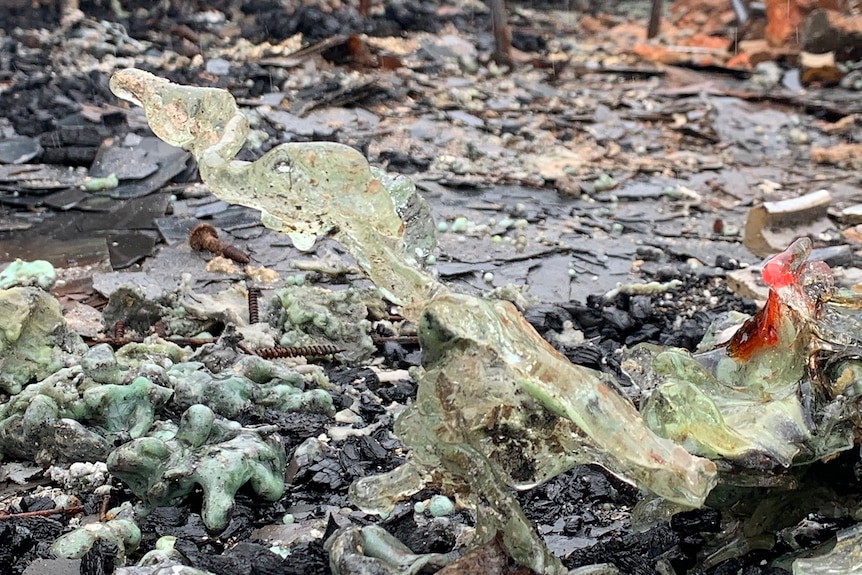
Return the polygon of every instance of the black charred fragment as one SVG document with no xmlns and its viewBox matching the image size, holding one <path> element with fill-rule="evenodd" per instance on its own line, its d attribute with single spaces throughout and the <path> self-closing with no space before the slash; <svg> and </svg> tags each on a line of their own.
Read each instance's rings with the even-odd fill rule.
<svg viewBox="0 0 862 575">
<path fill-rule="evenodd" d="M 49 497 L 35 497 L 27 495 L 21 499 L 19 505 L 21 512 L 26 512 L 43 511 L 53 509 L 56 507 L 56 503 Z"/>
<path fill-rule="evenodd" d="M 601 369 L 603 361 L 604 350 L 588 342 L 577 346 L 569 347 L 562 350 L 563 354 L 574 364 L 595 369 Z"/>
<path fill-rule="evenodd" d="M 593 506 L 608 503 L 626 506 L 635 504 L 639 496 L 639 491 L 632 486 L 614 477 L 598 466 L 578 465 L 568 471 L 531 490 L 517 493 L 517 497 L 529 519 L 536 523 L 546 523 L 552 518 L 570 518 L 576 515 L 581 525 L 581 531 L 570 535 L 587 536 L 589 529 L 597 525 L 598 519 L 590 510 Z"/>
<path fill-rule="evenodd" d="M 208 533 L 201 522 L 199 514 L 190 512 L 189 507 L 158 507 L 141 524 L 143 531 L 157 535 L 173 535 L 177 537 L 175 548 L 186 557 L 188 565 L 215 573 L 237 575 L 329 575 L 328 561 L 320 542 L 295 543 L 290 547 L 291 555 L 283 559 L 262 545 L 245 541 L 236 545 L 230 542 L 249 538 L 251 526 L 246 518 L 237 523 L 232 522 L 224 532 L 217 534 Z M 267 505 L 273 509 L 254 508 L 253 514 L 262 524 L 275 523 L 285 511 L 279 504 Z M 246 504 L 250 502 L 249 498 L 241 497 L 236 501 L 239 512 L 248 515 Z M 2 557 L 2 539 L 0 539 L 0 557 Z M 148 546 L 155 544 L 153 539 Z"/>
<path fill-rule="evenodd" d="M 44 556 L 47 545 L 62 534 L 64 530 L 63 524 L 56 520 L 46 517 L 30 517 L 28 518 L 11 518 L 0 522 L 0 575 L 18 575 L 36 558 Z"/>
<path fill-rule="evenodd" d="M 559 331 L 563 329 L 565 322 L 574 320 L 571 313 L 559 305 L 543 303 L 538 305 L 529 307 L 524 313 L 525 318 L 540 334 L 544 335 L 548 330 Z"/>
<path fill-rule="evenodd" d="M 316 437 L 325 432 L 327 425 L 331 424 L 331 418 L 323 413 L 292 412 L 288 413 L 259 406 L 253 406 L 235 419 L 243 425 L 250 426 L 265 424 L 277 425 L 281 436 L 285 445 L 285 449 L 289 451 L 310 437 Z"/>
<path fill-rule="evenodd" d="M 281 572 L 281 567 L 284 559 L 264 546 L 256 543 L 246 542 L 241 542 L 221 555 L 211 556 L 203 560 L 202 567 L 217 575 L 275 575 Z"/>
<path fill-rule="evenodd" d="M 420 525 L 416 523 L 414 512 L 397 513 L 383 524 L 386 530 L 411 549 L 413 553 L 419 554 L 432 553 L 447 553 L 453 550 L 456 542 L 455 524 L 448 518 L 435 518 Z"/>
<path fill-rule="evenodd" d="M 682 535 L 691 535 L 703 532 L 709 532 L 716 533 L 720 531 L 720 526 L 721 514 L 718 510 L 710 508 L 703 508 L 677 513 L 672 516 L 670 523 L 672 529 Z"/>
<path fill-rule="evenodd" d="M 568 558 L 563 559 L 564 565 L 570 569 L 600 563 L 611 563 L 622 573 L 629 575 L 656 575 L 655 564 L 660 560 L 669 561 L 672 566 L 682 568 L 676 572 L 685 572 L 685 567 L 694 563 L 694 557 L 687 556 L 680 546 L 681 537 L 666 524 L 655 527 L 646 532 L 629 534 L 604 542 L 600 542 L 590 547 L 575 550 Z"/>
<path fill-rule="evenodd" d="M 562 304 L 563 309 L 570 313 L 577 328 L 582 330 L 586 338 L 590 339 L 601 335 L 601 327 L 603 324 L 603 320 L 601 312 L 596 305 L 592 305 L 589 299 L 586 305 L 580 302 L 573 301 Z"/>
<path fill-rule="evenodd" d="M 103 539 L 97 539 L 81 559 L 80 570 L 80 575 L 111 575 L 117 566 L 116 561 L 119 552 L 119 548 L 116 544 Z"/>
<path fill-rule="evenodd" d="M 400 343 L 395 341 L 386 341 L 383 345 L 383 350 L 384 357 L 388 365 L 398 368 L 403 369 L 420 365 L 421 359 L 421 354 L 418 349 L 408 349 Z"/>
<path fill-rule="evenodd" d="M 629 332 L 635 325 L 634 319 L 628 312 L 615 306 L 610 306 L 602 309 L 602 315 L 606 328 L 609 328 L 620 334 Z M 610 335 L 612 333 L 604 332 Z"/>
<path fill-rule="evenodd" d="M 30 552 L 34 547 L 38 541 L 32 532 L 24 526 L 19 525 L 17 521 L 5 521 L 0 523 L 0 574 L 5 575 L 11 575 L 17 571 L 15 567 L 18 561 L 26 561 Z"/>
<path fill-rule="evenodd" d="M 417 387 L 412 381 L 404 380 L 393 382 L 389 387 L 382 387 L 378 389 L 377 395 L 387 403 L 395 402 L 401 404 L 405 404 L 409 400 L 416 397 Z"/>
</svg>

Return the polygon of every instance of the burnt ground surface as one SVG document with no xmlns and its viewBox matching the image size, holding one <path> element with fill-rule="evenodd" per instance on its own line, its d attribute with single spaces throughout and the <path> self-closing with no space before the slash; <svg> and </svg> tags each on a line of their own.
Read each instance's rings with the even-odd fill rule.
<svg viewBox="0 0 862 575">
<path fill-rule="evenodd" d="M 205 220 L 254 262 L 288 276 L 298 261 L 343 257 L 337 246 L 322 241 L 311 254 L 299 254 L 286 239 L 259 226 L 256 213 L 219 202 L 200 186 L 186 155 L 152 141 L 141 112 L 121 105 L 106 87 L 112 70 L 135 65 L 179 82 L 228 88 L 253 117 L 259 143 L 239 156 L 250 160 L 283 141 L 333 140 L 357 147 L 374 163 L 413 177 L 446 229 L 441 231 L 436 270 L 444 280 L 472 293 L 508 285 L 529 286 L 527 318 L 542 333 L 562 330 L 566 321 L 584 332 L 585 343 L 557 344 L 572 361 L 616 373 L 615 350 L 644 341 L 693 349 L 717 314 L 732 309 L 751 313 L 759 292 L 749 268 L 762 260 L 741 244 L 748 207 L 827 188 L 833 217 L 860 199 L 860 178 L 853 165 L 813 162 L 811 147 L 829 147 L 858 138 L 859 95 L 836 88 L 793 90 L 780 81 L 767 86 L 760 75 L 694 65 L 656 67 L 629 56 L 626 46 L 643 35 L 645 3 L 510 6 L 518 65 L 509 74 L 493 64 L 489 17 L 480 8 L 425 2 L 389 2 L 362 18 L 353 7 L 323 4 L 285 10 L 283 3 L 223 1 L 206 3 L 123 3 L 124 15 L 98 3 L 81 2 L 84 18 L 63 25 L 58 4 L 7 2 L 13 8 L 0 15 L 0 100 L 3 160 L 0 193 L 0 261 L 44 258 L 58 266 L 61 280 L 55 291 L 66 307 L 80 302 L 98 308 L 105 298 L 93 288 L 92 274 L 139 270 L 168 286 L 190 272 L 195 290 L 216 291 L 245 278 L 238 268 L 213 268 L 187 245 L 188 230 Z M 391 414 L 379 406 L 410 401 L 417 390 L 408 379 L 380 382 L 379 372 L 417 364 L 419 355 L 408 343 L 382 343 L 376 367 L 326 365 L 336 389 L 336 408 L 348 407 L 357 394 L 382 400 L 361 404 L 362 426 L 381 421 L 383 427 L 370 435 L 334 442 L 294 469 L 284 498 L 271 505 L 241 494 L 228 529 L 207 534 L 199 518 L 200 500 L 157 510 L 142 523 L 144 538 L 133 561 L 169 533 L 192 566 L 221 574 L 330 573 L 322 536 L 346 520 L 362 524 L 376 521 L 350 507 L 346 490 L 353 479 L 393 468 L 404 460 L 401 445 L 391 434 Z M 720 512 L 710 509 L 682 514 L 643 532 L 632 530 L 631 511 L 641 494 L 597 467 L 580 466 L 518 497 L 528 515 L 569 567 L 610 561 L 624 573 L 654 573 L 659 563 L 684 574 L 704 562 L 703 548 L 719 529 Z M 48 480 L 36 476 L 0 489 L 0 538 L 0 573 L 77 572 L 88 575 L 110 571 L 115 548 L 99 545 L 78 563 L 52 563 L 47 547 L 80 518 L 32 513 L 54 508 Z M 457 526 L 473 523 L 467 512 L 435 519 L 413 513 L 413 503 L 431 496 L 421 492 L 381 523 L 418 554 L 456 549 Z M 813 548 L 850 522 L 812 515 L 808 527 L 766 549 L 706 562 L 710 574 L 786 572 L 769 562 L 799 546 Z M 845 285 L 857 283 L 853 222 L 834 217 L 789 230 L 788 237 L 811 233 Z M 288 449 L 326 432 L 327 416 L 250 410 L 241 423 L 276 423 Z M 680 290 L 652 295 L 602 297 L 618 283 L 682 281 Z M 815 465 L 810 478 L 853 485 L 858 456 L 848 453 L 825 470 Z M 85 177 L 117 173 L 121 186 L 110 191 L 82 192 Z M 94 517 L 107 504 L 93 493 L 80 492 L 83 516 Z M 134 497 L 116 480 L 108 507 Z M 274 541 L 287 541 L 292 553 L 285 560 L 267 550 Z M 317 278 L 322 284 L 359 280 L 349 275 Z M 288 511 L 297 521 L 277 528 Z"/>
</svg>

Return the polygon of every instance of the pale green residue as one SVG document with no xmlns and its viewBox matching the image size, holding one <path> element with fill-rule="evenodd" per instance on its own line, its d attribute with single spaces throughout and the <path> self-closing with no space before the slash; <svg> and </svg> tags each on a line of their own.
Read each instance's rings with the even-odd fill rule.
<svg viewBox="0 0 862 575">
<path fill-rule="evenodd" d="M 141 540 L 141 531 L 133 519 L 129 503 L 110 510 L 107 515 L 114 518 L 103 522 L 89 523 L 70 532 L 56 539 L 49 549 L 54 555 L 70 559 L 78 559 L 82 557 L 90 550 L 97 540 L 103 540 L 116 546 L 117 554 L 115 561 L 115 567 L 120 567 L 125 564 L 126 556 L 137 548 Z"/>
<path fill-rule="evenodd" d="M 101 374 L 101 369 L 94 369 L 92 360 L 77 366 L 60 369 L 40 382 L 32 384 L 0 406 L 0 454 L 43 462 L 88 461 L 104 459 L 110 450 L 114 440 L 143 436 L 154 423 L 156 414 L 172 396 L 172 390 L 155 384 L 145 376 L 133 377 L 128 383 L 102 384 L 91 376 Z M 92 425 L 99 432 L 85 428 L 82 422 Z M 84 358 L 104 354 L 104 348 Z M 103 357 L 102 365 L 111 363 L 110 357 Z"/>
<path fill-rule="evenodd" d="M 437 494 L 431 497 L 428 508 L 429 513 L 434 517 L 441 517 L 453 514 L 455 510 L 455 505 L 449 497 Z"/>
<path fill-rule="evenodd" d="M 138 562 L 138 566 L 165 565 L 170 562 L 181 563 L 184 559 L 183 554 L 175 548 L 177 538 L 174 536 L 161 536 L 156 542 L 153 549 L 146 553 Z"/>
<path fill-rule="evenodd" d="M 70 363 L 87 350 L 81 337 L 67 329 L 58 301 L 43 289 L 36 287 L 11 287 L 0 291 L 0 389 L 12 394 L 18 393 L 27 384 L 45 378 Z"/>
<path fill-rule="evenodd" d="M 272 363 L 262 358 L 247 360 L 243 366 L 252 370 L 251 375 L 257 376 L 258 382 L 246 376 L 241 369 L 226 370 L 216 374 L 211 373 L 201 362 L 182 362 L 169 367 L 166 372 L 175 395 L 173 402 L 178 408 L 185 409 L 197 404 L 204 404 L 223 417 L 235 417 L 253 405 L 259 405 L 287 412 L 302 411 L 332 414 L 334 410 L 331 395 L 324 389 L 304 389 L 305 381 L 298 373 L 282 374 L 268 378 L 262 377 L 267 371 L 260 363 Z M 271 374 L 286 370 L 268 369 Z"/>
<path fill-rule="evenodd" d="M 80 362 L 82 368 L 86 375 L 98 383 L 111 384 L 117 385 L 122 383 L 125 377 L 128 372 L 121 367 L 118 362 L 113 349 L 110 344 L 105 343 L 95 345 L 89 349 Z"/>
<path fill-rule="evenodd" d="M 26 262 L 20 259 L 16 259 L 15 261 L 7 265 L 0 274 L 0 289 L 4 290 L 16 286 L 33 286 L 38 287 L 44 290 L 50 290 L 56 280 L 56 272 L 53 266 L 49 262 L 42 260 L 38 260 Z"/>
<path fill-rule="evenodd" d="M 172 390 L 155 384 L 145 377 L 139 375 L 126 385 L 105 384 L 85 389 L 82 395 L 84 403 L 88 410 L 89 419 L 100 426 L 106 433 L 127 432 L 131 438 L 141 437 L 149 430 L 155 419 L 156 412 L 164 406 L 173 394 Z"/>
<path fill-rule="evenodd" d="M 335 356 L 340 360 L 355 363 L 368 359 L 377 349 L 370 335 L 371 323 L 368 319 L 368 307 L 380 300 L 376 293 L 351 289 L 333 291 L 318 287 L 297 285 L 277 290 L 275 296 L 276 305 L 273 314 L 273 321 L 283 334 L 278 344 L 288 347 L 323 345 L 327 344 L 335 346 L 339 351 Z"/>
<path fill-rule="evenodd" d="M 81 397 L 78 386 L 84 379 L 81 367 L 62 368 L 38 383 L 32 384 L 0 406 L 0 457 L 10 457 L 34 461 L 40 464 L 46 464 L 77 461 L 102 461 L 112 446 L 102 435 L 89 430 L 77 421 L 86 415 L 87 409 Z"/>
<path fill-rule="evenodd" d="M 264 225 L 289 234 L 298 248 L 309 248 L 317 236 L 329 235 L 340 241 L 385 296 L 403 307 L 403 316 L 418 322 L 424 369 L 417 370 L 418 398 L 397 419 L 395 431 L 413 453 L 405 464 L 389 473 L 355 482 L 350 495 L 359 507 L 385 514 L 398 500 L 428 486 L 447 494 L 458 494 L 464 504 L 477 508 L 477 545 L 489 541 L 499 532 L 512 558 L 545 575 L 566 572 L 522 512 L 509 487 L 531 487 L 581 462 L 598 462 L 655 493 L 690 506 L 700 506 L 716 481 L 716 466 L 649 430 L 632 404 L 617 393 L 601 373 L 573 365 L 553 349 L 533 329 L 511 303 L 452 294 L 416 264 L 427 257 L 435 227 L 422 200 L 404 179 L 391 178 L 371 169 L 359 151 L 333 143 L 281 144 L 251 164 L 232 160 L 244 142 L 249 124 L 227 91 L 177 86 L 140 70 L 128 69 L 113 75 L 110 88 L 121 98 L 143 105 L 152 130 L 165 141 L 191 151 L 198 160 L 202 179 L 221 200 L 262 210 Z M 325 332 L 331 327 L 327 317 L 312 315 L 310 323 Z M 132 481 L 146 482 L 153 465 L 142 465 Z M 368 544 L 359 532 L 344 538 L 345 545 Z M 139 484 L 135 493 L 147 493 Z"/>
<path fill-rule="evenodd" d="M 221 530 L 227 526 L 237 491 L 246 484 L 259 496 L 268 501 L 276 501 L 284 491 L 283 474 L 286 463 L 284 449 L 275 427 L 245 428 L 234 422 L 218 418 L 207 406 L 195 405 L 185 411 L 178 426 L 171 432 L 163 428 L 156 437 L 150 436 L 136 439 L 119 447 L 110 454 L 107 461 L 109 471 L 124 482 L 141 500 L 140 511 L 145 513 L 157 506 L 174 505 L 181 501 L 199 485 L 203 492 L 202 520 L 208 529 Z"/>
<path fill-rule="evenodd" d="M 90 192 L 109 190 L 116 188 L 119 184 L 119 180 L 116 174 L 112 173 L 104 177 L 88 177 L 83 184 L 84 190 Z"/>
<path fill-rule="evenodd" d="M 148 336 L 141 342 L 132 342 L 124 345 L 115 353 L 119 366 L 127 368 L 137 368 L 146 364 L 166 362 L 170 364 L 184 361 L 191 353 L 190 349 L 181 347 L 174 343 L 163 339 L 157 336 Z"/>
</svg>

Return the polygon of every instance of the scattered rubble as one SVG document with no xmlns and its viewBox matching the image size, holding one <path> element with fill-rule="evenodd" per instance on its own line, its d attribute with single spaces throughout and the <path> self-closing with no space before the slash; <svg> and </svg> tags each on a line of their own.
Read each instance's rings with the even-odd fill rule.
<svg viewBox="0 0 862 575">
<path fill-rule="evenodd" d="M 24 281 L 14 265 L 0 275 L 0 290 L 30 295 L 59 311 L 43 318 L 58 329 L 34 329 L 36 312 L 17 317 L 1 340 L 0 454 L 55 466 L 50 480 L 82 498 L 64 498 L 38 487 L 50 479 L 0 465 L 0 477 L 11 482 L 0 514 L 0 563 L 18 573 L 83 514 L 103 521 L 109 506 L 140 497 L 141 548 L 127 553 L 125 542 L 96 537 L 80 561 L 82 573 L 110 571 L 125 561 L 139 575 L 164 567 L 192 574 L 237 572 L 237 564 L 264 572 L 328 574 L 323 542 L 340 526 L 354 542 L 366 532 L 385 540 L 378 557 L 343 553 L 345 574 L 370 561 L 416 570 L 428 557 L 451 560 L 443 572 L 471 572 L 470 560 L 498 565 L 502 573 L 514 539 L 492 536 L 518 516 L 524 540 L 580 573 L 850 571 L 846 549 L 856 544 L 853 473 L 857 460 L 848 415 L 856 395 L 855 296 L 843 291 L 862 282 L 854 266 L 862 234 L 856 228 L 859 97 L 858 16 L 852 4 L 674 1 L 653 40 L 645 43 L 647 3 L 592 4 L 589 14 L 510 4 L 511 51 L 490 32 L 507 32 L 483 6 L 389 2 L 386 6 L 138 6 L 122 11 L 87 3 L 55 31 L 46 2 L 29 8 L 47 17 L 45 30 L 10 27 L 0 42 L 0 261 L 44 260 Z M 537 351 L 530 358 L 567 366 L 522 320 L 516 306 L 561 354 L 578 364 L 562 371 L 598 380 L 597 388 L 644 409 L 645 423 L 693 451 L 717 460 L 719 484 L 695 511 L 640 495 L 598 468 L 577 465 L 515 498 L 499 485 L 531 485 L 562 470 L 529 469 L 526 445 L 541 451 L 558 438 L 493 408 L 468 432 L 443 416 L 439 427 L 421 423 L 428 413 L 411 406 L 399 417 L 413 453 L 389 434 L 394 417 L 414 398 L 463 376 L 458 345 L 478 356 L 472 372 L 500 372 L 531 418 L 547 419 L 579 436 L 574 460 L 601 461 L 660 492 L 664 484 L 600 454 L 578 393 L 550 394 L 545 380 L 512 368 L 482 327 L 503 319 L 512 338 Z M 150 136 L 142 112 L 117 106 L 107 75 L 129 66 L 156 71 L 178 83 L 230 89 L 239 106 L 213 91 L 201 93 L 228 121 L 250 118 L 247 143 L 242 129 L 222 140 L 201 163 L 201 173 L 234 158 L 253 164 L 269 157 L 302 205 L 282 204 L 275 195 L 231 206 L 250 190 L 246 176 L 268 176 L 238 169 L 231 177 L 197 185 L 191 154 Z M 394 507 L 386 520 L 357 511 L 347 498 L 347 485 L 405 464 L 403 477 L 411 492 L 418 485 L 411 466 L 428 453 L 424 434 L 456 438 L 474 464 L 503 479 L 485 481 L 460 468 L 457 450 L 441 451 L 450 468 L 431 479 L 457 499 L 453 513 L 430 523 L 423 507 L 442 496 L 428 489 Z M 828 261 L 836 287 L 824 290 L 826 274 L 794 274 L 783 282 L 758 262 L 806 235 L 820 247 L 807 261 Z M 375 199 L 372 212 L 316 198 L 303 185 L 330 186 L 314 162 L 356 171 L 339 185 L 363 188 Z M 213 437 L 177 435 L 184 413 L 211 409 Z M 230 473 L 197 475 L 180 458 L 230 454 Z M 754 311 L 752 302 L 731 298 L 726 288 L 768 304 L 733 340 L 731 334 L 745 316 L 719 321 L 718 310 Z M 478 483 L 503 504 L 479 502 L 479 534 L 460 558 L 473 521 L 467 516 Z M 99 468 L 112 452 L 134 460 L 126 478 L 133 490 Z M 684 415 L 696 399 L 715 415 L 716 427 L 692 426 Z M 753 398 L 737 384 L 753 373 L 777 375 Z M 248 478 L 274 488 L 285 465 L 285 492 L 234 489 Z M 210 243 L 216 252 L 241 254 L 239 264 L 192 250 Z M 772 261 L 807 267 L 802 249 Z M 219 430 L 238 433 L 245 448 L 218 441 Z M 784 422 L 755 433 L 745 418 Z M 280 527 L 276 548 L 254 534 Z M 454 333 L 445 327 L 456 318 L 477 328 Z M 694 349 L 698 352 L 637 346 L 641 341 Z M 202 222 L 223 246 L 192 232 Z M 330 363 L 324 369 L 294 357 L 308 354 Z M 704 385 L 693 395 L 675 392 L 695 380 Z M 655 2 L 650 28 L 657 32 L 662 3 Z M 781 36 L 787 15 L 800 35 Z M 668 404 L 678 407 L 672 426 L 665 424 Z M 784 289 L 804 284 L 805 298 Z"/>
<path fill-rule="evenodd" d="M 765 264 L 761 275 L 771 289 L 767 305 L 724 345 L 690 362 L 667 351 L 641 346 L 633 348 L 627 368 L 637 368 L 640 393 L 648 393 L 642 408 L 643 420 L 603 374 L 568 364 L 540 338 L 509 303 L 452 294 L 432 281 L 400 245 L 399 215 L 379 192 L 374 222 L 359 219 L 335 205 L 329 210 L 311 210 L 311 220 L 298 220 L 311 190 L 325 197 L 357 198 L 382 187 L 377 179 L 364 179 L 364 185 L 343 185 L 341 176 L 364 171 L 358 159 L 348 164 L 336 154 L 355 155 L 344 147 L 286 145 L 271 152 L 284 176 L 262 174 L 256 183 L 271 191 L 261 199 L 257 189 L 223 188 L 233 167 L 231 158 L 246 137 L 240 112 L 210 91 L 174 86 L 145 73 L 127 69 L 113 78 L 115 92 L 145 107 L 156 131 L 191 150 L 207 168 L 201 174 L 221 196 L 262 208 L 267 225 L 290 232 L 295 240 L 309 248 L 317 235 L 333 229 L 375 283 L 382 282 L 384 295 L 404 306 L 405 316 L 416 318 L 423 357 L 416 403 L 400 414 L 394 430 L 412 450 L 408 462 L 385 475 L 358 480 L 351 487 L 352 501 L 367 512 L 390 513 L 398 500 L 429 486 L 459 494 L 460 501 L 477 509 L 478 524 L 474 543 L 485 544 L 500 532 L 505 547 L 515 560 L 545 574 L 566 572 L 536 533 L 505 487 L 541 483 L 580 461 L 600 462 L 675 504 L 700 508 L 717 482 L 715 463 L 690 457 L 691 452 L 758 471 L 810 462 L 853 447 L 852 430 L 844 416 L 847 397 L 839 392 L 835 403 L 823 403 L 796 391 L 800 385 L 816 396 L 816 388 L 802 377 L 814 352 L 810 335 L 845 344 L 839 330 L 828 330 L 834 314 L 824 311 L 820 330 L 820 306 L 829 306 L 834 283 L 824 262 L 809 263 L 810 240 L 800 240 Z M 748 411 L 739 409 L 742 380 L 756 399 Z M 165 101 L 181 112 L 181 124 L 167 124 Z M 331 557 L 339 574 L 348 555 L 337 552 Z M 205 126 L 188 139 L 180 136 L 189 125 Z M 256 166 L 239 163 L 238 168 L 253 174 Z M 287 212 L 277 207 L 279 200 L 295 207 Z M 825 214 L 825 202 L 811 201 Z M 314 161 L 319 153 L 324 159 L 319 168 Z M 845 296 L 839 306 L 854 306 Z M 274 161 L 265 157 L 258 162 L 268 166 Z M 211 110 L 206 101 L 221 102 Z M 722 484 L 733 484 L 732 473 Z"/>
<path fill-rule="evenodd" d="M 827 217 L 827 211 L 832 201 L 831 194 L 826 190 L 819 190 L 796 198 L 775 202 L 765 202 L 750 209 L 746 220 L 743 243 L 754 254 L 765 258 L 780 251 L 794 239 L 800 235 L 818 237 L 833 228 Z"/>
</svg>

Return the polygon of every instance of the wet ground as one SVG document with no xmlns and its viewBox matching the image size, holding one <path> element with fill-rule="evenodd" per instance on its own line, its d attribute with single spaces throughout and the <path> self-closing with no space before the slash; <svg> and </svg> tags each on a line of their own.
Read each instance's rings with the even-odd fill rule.
<svg viewBox="0 0 862 575">
<path fill-rule="evenodd" d="M 439 223 L 435 273 L 457 289 L 477 293 L 516 286 L 528 304 L 527 318 L 543 333 L 573 320 L 588 341 L 563 350 L 575 361 L 613 371 L 613 350 L 645 340 L 692 348 L 719 311 L 752 311 L 759 291 L 754 270 L 763 259 L 742 244 L 751 206 L 828 190 L 828 214 L 790 224 L 783 234 L 812 236 L 844 285 L 856 285 L 859 235 L 848 209 L 862 201 L 859 156 L 835 159 L 822 151 L 860 142 L 860 93 L 836 87 L 801 89 L 788 63 L 743 72 L 685 62 L 673 67 L 644 62 L 629 49 L 644 38 L 647 2 L 623 7 L 521 4 L 509 7 L 518 64 L 510 71 L 490 61 L 493 41 L 483 6 L 407 2 L 374 7 L 368 18 L 338 4 L 302 8 L 288 14 L 279 3 L 218 2 L 207 12 L 191 3 L 124 4 L 127 14 L 82 1 L 83 18 L 65 26 L 53 3 L 3 14 L 0 48 L 0 261 L 46 259 L 59 268 L 55 292 L 67 310 L 100 309 L 109 293 L 126 278 L 167 291 L 187 280 L 196 292 L 214 293 L 243 280 L 261 284 L 266 295 L 290 277 L 338 287 L 363 281 L 337 243 L 322 240 L 310 253 L 298 252 L 287 238 L 261 226 L 256 212 L 219 201 L 200 184 L 189 154 L 162 144 L 149 132 L 141 109 L 124 106 L 107 89 L 109 74 L 126 66 L 142 67 L 178 82 L 229 88 L 253 122 L 253 142 L 239 157 L 251 160 L 281 142 L 328 140 L 355 146 L 374 164 L 413 177 Z M 356 394 L 378 398 L 362 414 L 364 423 L 381 422 L 381 430 L 323 449 L 296 473 L 286 498 L 272 505 L 242 497 L 228 531 L 208 535 L 195 512 L 195 501 L 156 512 L 146 521 L 143 550 L 164 533 L 179 533 L 181 549 L 193 566 L 215 572 L 329 573 L 320 538 L 330 516 L 367 523 L 370 519 L 350 508 L 345 491 L 354 478 L 393 467 L 403 454 L 388 432 L 392 415 L 379 404 L 408 402 L 416 388 L 406 377 L 381 383 L 378 368 L 330 365 L 326 371 L 340 389 L 335 402 L 345 408 Z M 629 517 L 638 493 L 599 470 L 583 466 L 520 498 L 552 548 L 573 568 L 613 555 L 623 573 L 652 573 L 657 560 L 681 572 L 699 561 L 700 531 L 709 518 L 634 534 Z M 0 541 L 16 541 L 23 559 L 6 561 L 3 573 L 21 573 L 67 526 L 66 518 L 19 518 L 0 523 Z M 406 504 L 386 524 L 395 535 L 413 538 L 413 552 L 449 551 L 468 515 L 420 521 Z M 250 256 L 252 267 L 277 272 L 275 283 L 247 276 L 242 267 L 189 248 L 189 231 L 202 221 L 214 226 L 222 239 Z M 324 416 L 290 417 L 261 411 L 247 414 L 247 423 L 277 422 L 289 450 L 328 429 Z M 678 289 L 647 297 L 601 297 L 625 283 L 682 281 Z M 417 363 L 415 345 L 380 346 L 384 372 Z M 755 553 L 741 562 L 712 562 L 710 573 L 776 573 Z M 3 499 L 36 492 L 36 475 L 17 483 L 7 478 Z M 275 541 L 292 545 L 291 561 L 275 561 L 265 550 Z M 37 510 L 50 501 L 41 495 L 16 502 L 16 513 Z M 97 514 L 101 501 L 90 492 L 82 500 L 87 515 Z M 287 511 L 297 519 L 295 526 L 265 527 Z M 842 525 L 834 521 L 813 537 L 825 538 Z M 95 338 L 101 326 L 98 315 L 86 324 Z M 113 174 L 119 185 L 99 187 Z"/>
</svg>

